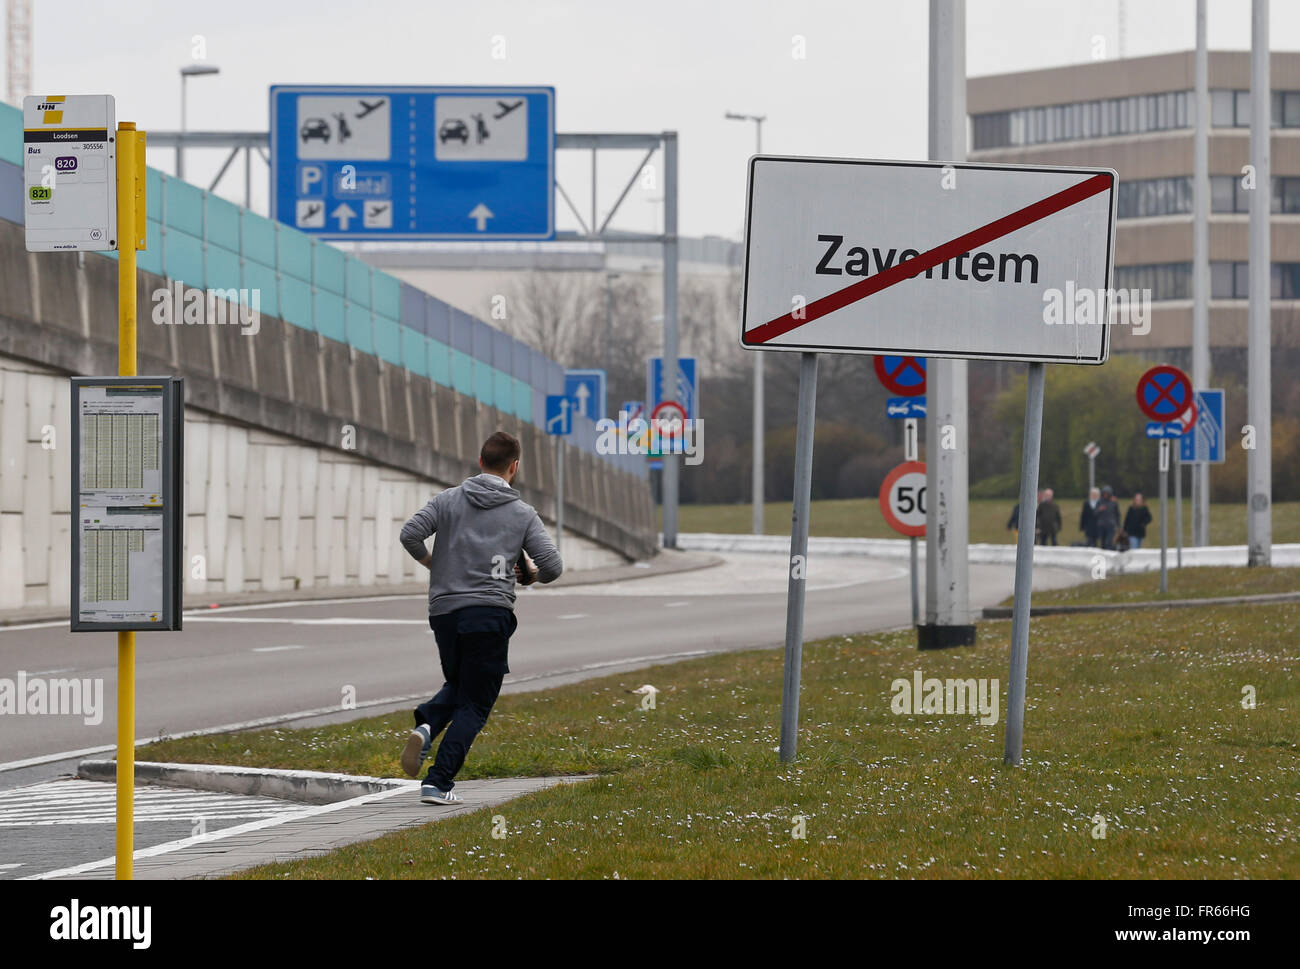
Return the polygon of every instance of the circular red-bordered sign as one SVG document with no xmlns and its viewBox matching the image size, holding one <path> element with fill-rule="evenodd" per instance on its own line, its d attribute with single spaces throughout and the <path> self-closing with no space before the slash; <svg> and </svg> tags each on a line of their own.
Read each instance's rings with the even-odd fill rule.
<svg viewBox="0 0 1300 969">
<path fill-rule="evenodd" d="M 684 423 L 686 416 L 684 407 L 675 401 L 665 400 L 655 407 L 651 415 L 652 426 L 657 426 L 661 440 L 666 440 L 676 446 L 683 433 Z"/>
<path fill-rule="evenodd" d="M 1136 394 L 1137 403 L 1143 414 L 1153 421 L 1174 422 L 1194 406 L 1194 397 L 1190 380 L 1186 374 L 1178 368 L 1166 365 L 1162 365 L 1151 368 L 1143 374 L 1137 385 Z"/>
<path fill-rule="evenodd" d="M 926 533 L 925 519 L 926 497 L 926 463 L 919 461 L 911 461 L 899 465 L 889 472 L 881 486 L 879 502 L 884 519 L 896 532 L 911 537 L 923 537 Z"/>
<path fill-rule="evenodd" d="M 874 368 L 878 378 L 885 387 L 897 395 L 908 397 L 921 396 L 926 393 L 926 360 L 921 357 L 876 355 L 873 362 Z"/>
<path fill-rule="evenodd" d="M 1184 422 L 1181 415 L 1174 423 L 1182 423 L 1182 433 L 1187 434 L 1195 425 L 1199 417 L 1199 412 L 1193 399 L 1192 407 L 1183 415 L 1190 414 L 1190 418 Z"/>
</svg>

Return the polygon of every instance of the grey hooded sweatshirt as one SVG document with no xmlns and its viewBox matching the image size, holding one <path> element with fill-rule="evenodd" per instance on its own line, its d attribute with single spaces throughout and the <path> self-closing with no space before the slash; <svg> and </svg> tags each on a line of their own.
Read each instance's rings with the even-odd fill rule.
<svg viewBox="0 0 1300 969">
<path fill-rule="evenodd" d="M 522 548 L 535 561 L 542 584 L 559 578 L 564 567 L 559 553 L 536 511 L 521 499 L 519 493 L 497 475 L 482 473 L 436 495 L 404 525 L 399 536 L 403 547 L 419 562 L 428 554 L 424 541 L 431 535 L 435 536 L 429 579 L 429 615 L 442 615 L 466 606 L 483 605 L 513 609 L 515 598 L 514 566 Z"/>
</svg>

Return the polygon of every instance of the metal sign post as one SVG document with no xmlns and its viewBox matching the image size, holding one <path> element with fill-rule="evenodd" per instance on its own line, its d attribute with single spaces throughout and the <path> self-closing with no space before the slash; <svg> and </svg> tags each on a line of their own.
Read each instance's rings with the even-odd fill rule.
<svg viewBox="0 0 1300 969">
<path fill-rule="evenodd" d="M 1168 589 L 1167 576 L 1167 556 L 1168 518 L 1167 483 L 1169 463 L 1169 438 L 1161 438 L 1159 442 L 1159 495 L 1161 510 L 1160 590 L 1162 594 L 1167 593 Z"/>
<path fill-rule="evenodd" d="M 1179 451 L 1174 451 L 1174 469 L 1175 499 L 1174 503 L 1175 513 L 1176 557 L 1175 561 L 1176 568 L 1182 568 L 1183 531 L 1182 516 L 1182 465 Z"/>
<path fill-rule="evenodd" d="M 556 548 L 560 551 L 562 541 L 564 502 L 564 452 L 565 440 L 572 430 L 573 414 L 582 412 L 579 399 L 565 394 L 547 395 L 544 428 L 548 435 L 555 437 L 556 443 Z"/>
<path fill-rule="evenodd" d="M 564 480 L 564 441 L 563 437 L 556 437 L 556 444 L 557 486 L 556 509 L 556 545 L 557 555 L 561 552 L 563 526 L 564 494 L 563 486 Z"/>
<path fill-rule="evenodd" d="M 136 131 L 134 123 L 123 122 L 118 125 L 117 166 L 116 170 L 117 196 L 119 340 L 119 376 L 135 376 L 137 368 L 137 241 L 142 249 L 145 224 L 145 134 Z M 135 631 L 119 631 L 118 636 L 116 799 L 116 879 L 123 880 L 133 879 L 134 729 L 135 723 Z"/>
<path fill-rule="evenodd" d="M 912 624 L 914 628 L 920 625 L 918 559 L 918 536 L 909 536 L 911 610 Z M 905 418 L 904 424 L 905 462 L 918 461 L 919 441 L 918 422 L 916 418 Z"/>
<path fill-rule="evenodd" d="M 1013 606 L 1011 655 L 1008 689 L 1008 703 L 1004 753 L 1004 762 L 1018 766 L 1022 761 L 1027 672 L 1028 646 L 1034 540 L 1031 509 L 1035 509 L 1039 474 L 1045 372 L 1043 363 L 1030 363 L 1028 367 L 1026 406 L 1023 441 L 1019 501 L 1021 526 L 1018 530 Z"/>
<path fill-rule="evenodd" d="M 927 466 L 916 459 L 916 438 L 918 430 L 914 419 L 908 419 L 905 424 L 906 460 L 887 475 L 882 483 L 878 498 L 881 512 L 887 524 L 897 532 L 909 538 L 911 603 L 913 627 L 920 626 L 920 609 L 918 559 L 918 539 L 927 534 Z"/>
<path fill-rule="evenodd" d="M 796 441 L 792 525 L 790 553 L 779 756 L 783 763 L 793 762 L 797 751 L 797 732 L 806 582 L 807 557 L 818 358 L 816 353 L 807 352 L 801 355 L 796 424 Z"/>
</svg>

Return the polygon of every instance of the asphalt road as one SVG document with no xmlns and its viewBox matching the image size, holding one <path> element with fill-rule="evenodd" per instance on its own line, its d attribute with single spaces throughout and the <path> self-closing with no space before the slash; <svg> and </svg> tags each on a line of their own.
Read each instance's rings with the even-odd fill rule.
<svg viewBox="0 0 1300 969">
<path fill-rule="evenodd" d="M 148 738 L 315 711 L 316 719 L 341 719 L 409 705 L 411 698 L 432 693 L 442 682 L 422 595 L 234 607 L 186 614 L 184 632 L 137 635 L 137 738 Z M 522 590 L 517 605 L 519 629 L 512 641 L 507 691 L 532 689 L 710 652 L 782 644 L 786 599 L 786 556 L 729 554 L 714 568 L 597 585 Z M 112 634 L 70 634 L 64 622 L 0 628 L 0 677 L 76 678 L 102 682 L 102 709 L 70 715 L 0 715 L 0 789 L 36 779 L 18 763 L 43 758 L 72 760 L 83 751 L 112 745 L 115 739 L 116 639 Z M 805 638 L 900 627 L 910 623 L 909 584 L 905 565 L 825 556 L 809 561 Z M 971 607 L 994 604 L 1011 592 L 1012 568 L 1005 566 L 971 566 Z M 1076 573 L 1039 567 L 1035 572 L 1036 588 L 1056 587 L 1080 581 Z M 342 709 L 348 697 L 355 699 L 357 711 Z"/>
</svg>

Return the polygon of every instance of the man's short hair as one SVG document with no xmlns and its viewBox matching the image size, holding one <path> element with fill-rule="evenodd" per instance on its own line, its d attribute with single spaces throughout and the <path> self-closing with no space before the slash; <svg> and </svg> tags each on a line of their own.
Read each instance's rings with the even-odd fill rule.
<svg viewBox="0 0 1300 969">
<path fill-rule="evenodd" d="M 494 472 L 508 470 L 511 464 L 521 456 L 521 446 L 518 439 L 505 431 L 497 431 L 484 442 L 480 454 L 480 459 L 483 467 Z"/>
</svg>

